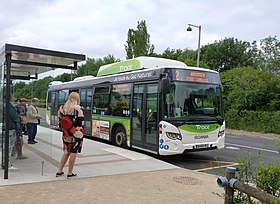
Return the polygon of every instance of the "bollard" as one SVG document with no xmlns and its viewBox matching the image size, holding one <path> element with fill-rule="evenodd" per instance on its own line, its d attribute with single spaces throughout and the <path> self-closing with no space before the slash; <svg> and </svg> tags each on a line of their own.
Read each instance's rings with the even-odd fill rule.
<svg viewBox="0 0 280 204">
<path fill-rule="evenodd" d="M 234 204 L 233 200 L 234 194 L 234 189 L 232 188 L 228 185 L 225 188 L 225 202 L 223 203 L 228 204 Z M 234 167 L 227 167 L 226 170 L 226 177 L 228 180 L 229 181 L 234 178 L 235 178 L 236 168 Z"/>
<path fill-rule="evenodd" d="M 217 179 L 217 183 L 219 187 L 224 187 L 225 189 L 225 204 L 234 204 L 233 200 L 234 196 L 234 189 L 238 190 L 238 191 L 246 194 L 253 197 L 258 200 L 264 202 L 273 203 L 277 204 L 276 203 L 280 204 L 280 198 L 279 198 L 261 190 L 244 183 L 240 182 L 236 179 L 235 178 L 236 168 L 232 167 L 227 167 L 226 172 L 226 177 L 218 177 Z"/>
</svg>

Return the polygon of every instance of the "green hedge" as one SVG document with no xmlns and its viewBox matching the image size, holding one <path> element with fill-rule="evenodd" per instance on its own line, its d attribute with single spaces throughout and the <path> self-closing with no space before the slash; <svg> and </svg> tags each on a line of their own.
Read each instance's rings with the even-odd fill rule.
<svg viewBox="0 0 280 204">
<path fill-rule="evenodd" d="M 39 102 L 38 107 L 41 108 L 45 108 L 46 106 L 46 100 L 44 99 L 39 99 Z M 27 99 L 27 104 L 30 105 L 31 104 L 31 100 L 33 99 Z"/>
<path fill-rule="evenodd" d="M 278 197 L 280 197 L 280 163 L 276 164 L 272 163 L 268 164 L 267 164 L 260 166 L 257 168 L 258 170 L 256 178 L 256 182 L 257 186 L 268 193 Z"/>
<path fill-rule="evenodd" d="M 231 109 L 225 113 L 226 124 L 227 128 L 243 130 L 247 131 L 251 131 L 269 133 L 275 133 L 280 134 L 280 111 L 269 112 L 265 111 L 244 111 L 238 112 L 238 110 Z"/>
</svg>

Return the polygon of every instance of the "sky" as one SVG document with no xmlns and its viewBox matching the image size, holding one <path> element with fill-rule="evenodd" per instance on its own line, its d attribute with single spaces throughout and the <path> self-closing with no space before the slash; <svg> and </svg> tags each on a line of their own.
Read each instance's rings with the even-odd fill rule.
<svg viewBox="0 0 280 204">
<path fill-rule="evenodd" d="M 7 43 L 83 54 L 91 58 L 99 58 L 111 54 L 122 60 L 126 57 L 124 45 L 127 39 L 127 32 L 129 28 L 136 29 L 137 21 L 146 20 L 151 43 L 155 45 L 155 52 L 162 53 L 166 48 L 183 49 L 197 49 L 198 43 L 198 29 L 193 28 L 192 32 L 185 31 L 189 23 L 202 27 L 201 45 L 205 45 L 227 37 L 233 37 L 245 41 L 258 41 L 269 36 L 276 36 L 279 40 L 280 30 L 279 21 L 280 23 L 279 0 L 185 0 L 143 0 L 139 1 L 123 0 L 42 0 L 0 0 L 0 47 Z"/>
</svg>

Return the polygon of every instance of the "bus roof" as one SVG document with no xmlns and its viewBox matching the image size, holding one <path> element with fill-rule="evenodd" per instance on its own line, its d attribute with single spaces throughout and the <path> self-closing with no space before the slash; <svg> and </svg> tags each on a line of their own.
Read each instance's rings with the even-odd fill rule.
<svg viewBox="0 0 280 204">
<path fill-rule="evenodd" d="M 127 81 L 132 81 L 144 79 L 149 80 L 158 78 L 162 72 L 161 70 L 165 68 L 181 69 L 192 70 L 197 71 L 210 72 L 218 74 L 218 72 L 213 70 L 197 67 L 190 67 L 183 63 L 179 61 L 162 58 L 150 57 L 138 57 L 133 59 L 101 66 L 97 75 L 97 77 L 91 76 L 85 76 L 79 77 L 71 81 L 62 83 L 58 81 L 52 82 L 49 85 L 49 89 L 52 90 L 64 88 L 68 89 L 75 86 L 84 87 L 89 86 L 94 84 L 98 84 L 108 82 L 113 82 L 117 83 Z M 127 68 L 128 70 L 124 70 Z"/>
<path fill-rule="evenodd" d="M 160 67 L 171 67 L 169 68 L 176 67 L 186 67 L 188 66 L 184 63 L 179 61 L 162 58 L 150 57 L 145 57 L 141 56 L 143 57 L 138 57 L 136 58 L 123 61 L 110 64 L 106 65 L 100 67 L 98 73 L 97 72 L 97 77 L 115 74 L 127 72 L 134 71 L 142 69 L 146 69 Z"/>
<path fill-rule="evenodd" d="M 85 87 L 110 82 L 121 83 L 119 82 L 137 81 L 145 79 L 146 80 L 150 80 L 158 78 L 162 72 L 161 70 L 165 68 L 183 69 L 196 71 L 200 71 L 213 73 L 218 74 L 218 72 L 213 70 L 203 68 L 193 67 L 189 67 L 185 65 L 185 67 L 179 66 L 172 66 L 174 67 L 166 66 L 156 67 L 149 69 L 132 71 L 132 72 L 123 73 L 119 73 L 101 77 L 85 76 L 80 78 L 84 80 L 75 80 L 61 83 L 57 82 L 49 84 L 49 90 L 68 89 L 75 87 Z"/>
</svg>

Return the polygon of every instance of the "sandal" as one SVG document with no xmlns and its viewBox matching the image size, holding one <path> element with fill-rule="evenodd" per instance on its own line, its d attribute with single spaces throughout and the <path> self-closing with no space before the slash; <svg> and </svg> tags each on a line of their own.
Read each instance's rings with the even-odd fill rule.
<svg viewBox="0 0 280 204">
<path fill-rule="evenodd" d="M 64 173 L 65 172 L 59 172 L 61 173 L 56 173 L 56 177 L 62 176 Z"/>
<path fill-rule="evenodd" d="M 67 175 L 67 178 L 76 177 L 78 175 L 73 173 L 71 175 Z"/>
</svg>

